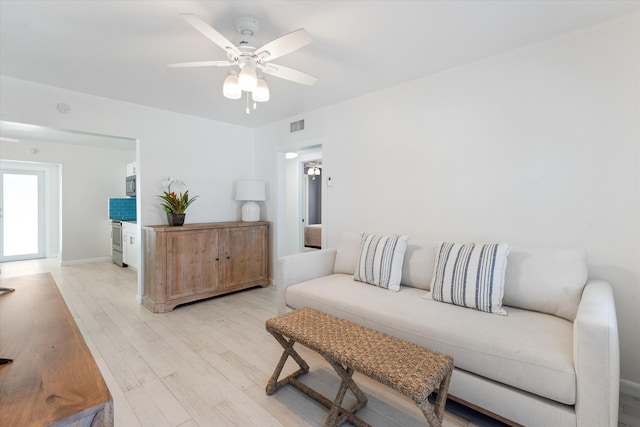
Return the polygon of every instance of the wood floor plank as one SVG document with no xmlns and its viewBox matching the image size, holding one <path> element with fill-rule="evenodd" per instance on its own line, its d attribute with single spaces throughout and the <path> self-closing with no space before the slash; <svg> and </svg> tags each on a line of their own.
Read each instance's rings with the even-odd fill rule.
<svg viewBox="0 0 640 427">
<path fill-rule="evenodd" d="M 191 419 L 191 416 L 181 403 L 177 399 L 165 384 L 158 377 L 154 377 L 144 382 L 143 386 L 146 391 L 159 410 L 172 426 L 177 426 L 182 424 Z"/>
<path fill-rule="evenodd" d="M 123 392 L 118 385 L 110 370 L 102 358 L 96 358 L 96 363 L 101 371 L 104 379 L 112 395 L 114 403 L 114 425 L 117 426 L 138 427 L 142 427 L 137 417 L 128 402 Z"/>
<path fill-rule="evenodd" d="M 103 359 L 116 380 L 120 388 L 125 392 L 140 387 L 140 383 L 130 369 L 127 360 L 124 359 L 120 353 L 115 347 L 108 336 L 103 332 L 92 335 L 92 337 Z"/>
<path fill-rule="evenodd" d="M 163 415 L 156 404 L 143 386 L 138 388 L 132 389 L 124 393 L 125 397 L 131 406 L 139 420 L 141 425 L 145 426 L 168 427 L 172 427 L 171 424 Z"/>
<path fill-rule="evenodd" d="M 299 426 L 301 427 L 309 425 L 298 413 L 291 411 L 290 407 L 285 403 L 266 394 L 264 386 L 255 385 L 246 389 L 245 388 L 245 393 L 258 405 L 270 413 L 272 417 L 276 419 L 280 424 L 278 425 L 291 426 Z M 318 414 L 321 416 L 319 411 Z"/>
<path fill-rule="evenodd" d="M 197 389 L 193 387 L 193 380 L 191 376 L 184 376 L 181 372 L 177 372 L 162 379 L 167 387 L 181 403 L 191 416 L 196 423 L 201 426 L 232 426 L 233 424 L 214 406 L 224 399 L 216 401 L 207 398 L 206 393 L 200 393 Z"/>
</svg>

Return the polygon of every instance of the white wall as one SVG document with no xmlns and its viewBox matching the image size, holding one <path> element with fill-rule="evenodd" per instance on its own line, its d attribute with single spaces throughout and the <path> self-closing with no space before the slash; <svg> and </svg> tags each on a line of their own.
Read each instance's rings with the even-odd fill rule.
<svg viewBox="0 0 640 427">
<path fill-rule="evenodd" d="M 608 279 L 614 287 L 620 330 L 622 378 L 640 384 L 640 256 L 639 50 L 638 14 L 633 15 L 548 40 L 306 114 L 304 138 L 327 138 L 323 148 L 323 181 L 331 175 L 335 186 L 326 188 L 328 245 L 332 246 L 342 231 L 366 231 L 404 233 L 424 239 L 466 241 L 483 240 L 530 244 L 586 247 L 589 253 L 591 277 Z M 299 137 L 288 136 L 288 123 L 298 117 L 258 129 L 257 148 L 259 156 L 268 156 Z M 258 165 L 258 175 L 269 180 L 275 180 L 274 166 Z M 276 218 L 273 205 L 268 219 Z"/>
<path fill-rule="evenodd" d="M 301 239 L 300 231 L 301 225 L 300 204 L 301 190 L 300 186 L 301 178 L 301 165 L 300 161 L 297 157 L 296 159 L 284 159 L 286 171 L 284 183 L 286 189 L 285 212 L 284 224 L 286 224 L 286 240 L 284 248 L 280 248 L 278 255 L 280 256 L 298 253 L 301 251 L 300 243 Z"/>
<path fill-rule="evenodd" d="M 179 177 L 185 181 L 191 194 L 200 196 L 187 212 L 186 223 L 240 220 L 240 205 L 233 200 L 233 184 L 237 179 L 253 178 L 255 165 L 254 148 L 254 130 L 246 128 L 95 96 L 54 87 L 2 76 L 0 80 L 0 116 L 4 120 L 33 124 L 68 130 L 72 130 L 137 139 L 138 183 L 138 225 L 166 224 L 166 217 L 155 196 L 163 191 L 161 183 L 171 176 Z M 71 105 L 71 114 L 61 114 L 55 108 L 60 101 Z M 89 185 L 83 190 L 76 190 L 83 194 L 92 190 Z M 91 174 L 92 170 L 86 167 L 84 173 Z M 98 157 L 89 153 L 87 157 Z"/>
</svg>

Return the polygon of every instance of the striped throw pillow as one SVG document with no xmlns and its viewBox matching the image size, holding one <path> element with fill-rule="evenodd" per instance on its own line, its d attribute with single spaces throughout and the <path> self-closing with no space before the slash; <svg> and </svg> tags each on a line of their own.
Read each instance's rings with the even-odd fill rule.
<svg viewBox="0 0 640 427">
<path fill-rule="evenodd" d="M 402 267 L 407 244 L 407 236 L 385 236 L 373 234 L 363 234 L 361 240 L 360 252 L 358 257 L 354 274 L 354 280 L 363 282 L 374 285 L 394 291 L 399 291 L 402 272 Z"/>
<path fill-rule="evenodd" d="M 510 249 L 508 243 L 473 243 L 461 244 L 444 242 L 439 244 L 436 254 L 436 263 L 431 285 L 431 299 L 496 314 L 507 315 L 506 311 L 502 308 L 502 301 L 504 290 L 504 282 L 507 259 Z"/>
</svg>

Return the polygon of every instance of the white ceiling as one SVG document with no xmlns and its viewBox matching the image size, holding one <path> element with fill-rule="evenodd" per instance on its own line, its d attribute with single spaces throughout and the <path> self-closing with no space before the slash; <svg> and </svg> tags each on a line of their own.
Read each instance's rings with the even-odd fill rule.
<svg viewBox="0 0 640 427">
<path fill-rule="evenodd" d="M 0 0 L 0 74 L 101 96 L 251 127 L 257 127 L 458 65 L 639 10 L 639 1 L 535 0 L 334 1 L 257 1 L 133 0 L 125 1 L 103 0 Z M 222 96 L 222 83 L 228 71 L 225 67 L 177 69 L 166 67 L 168 63 L 226 59 L 224 52 L 183 20 L 178 13 L 194 13 L 232 41 L 237 37 L 234 20 L 244 15 L 258 18 L 260 29 L 256 38 L 259 45 L 299 28 L 305 28 L 314 39 L 312 43 L 273 62 L 301 70 L 320 78 L 314 87 L 309 87 L 267 76 L 272 99 L 247 116 L 244 100 L 228 100 Z"/>
</svg>

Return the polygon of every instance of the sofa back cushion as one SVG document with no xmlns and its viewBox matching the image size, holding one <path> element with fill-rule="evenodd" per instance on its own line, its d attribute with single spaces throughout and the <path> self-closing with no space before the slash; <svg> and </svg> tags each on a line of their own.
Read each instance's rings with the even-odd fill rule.
<svg viewBox="0 0 640 427">
<path fill-rule="evenodd" d="M 573 321 L 576 315 L 582 292 L 588 277 L 586 251 L 581 249 L 538 247 L 523 247 L 513 246 L 509 255 L 506 270 L 503 304 L 506 305 L 551 314 Z"/>
<path fill-rule="evenodd" d="M 437 246 L 435 242 L 426 242 L 410 238 L 408 242 L 405 254 L 405 261 L 403 265 L 403 269 L 401 285 L 428 290 L 430 290 L 432 278 L 434 272 Z"/>
<path fill-rule="evenodd" d="M 429 290 L 435 264 L 436 242 L 423 242 L 409 237 L 402 267 L 401 285 Z M 334 267 L 334 273 L 339 273 L 353 275 L 356 267 L 358 256 L 360 252 L 361 239 L 362 233 L 345 232 L 341 234 L 336 245 L 337 252 Z"/>
<path fill-rule="evenodd" d="M 334 273 L 353 275 L 356 267 L 358 257 L 360 253 L 361 240 L 362 234 L 360 233 L 346 232 L 340 234 L 336 247 L 336 257 L 334 265 Z"/>
</svg>

